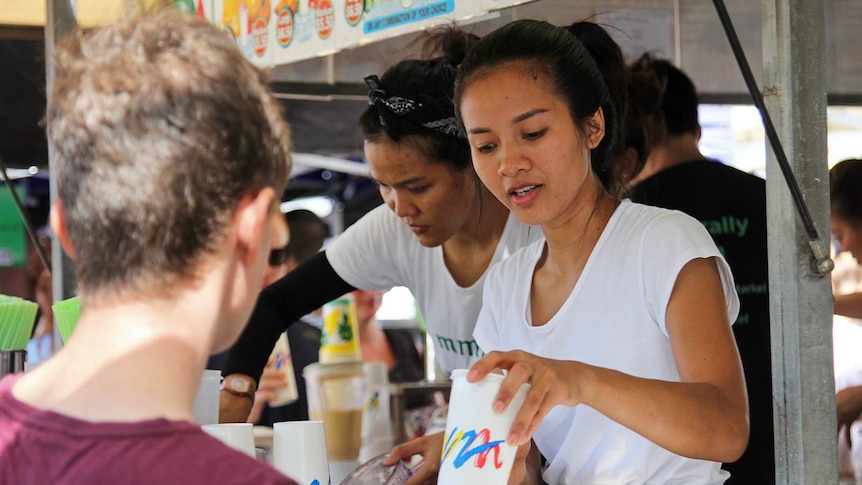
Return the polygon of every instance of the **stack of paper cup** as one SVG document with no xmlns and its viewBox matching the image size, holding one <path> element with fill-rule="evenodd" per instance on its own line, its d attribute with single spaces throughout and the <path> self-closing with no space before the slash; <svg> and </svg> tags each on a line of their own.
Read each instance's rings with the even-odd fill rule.
<svg viewBox="0 0 862 485">
<path fill-rule="evenodd" d="M 364 463 L 377 456 L 391 450 L 393 446 L 393 438 L 390 418 L 388 369 L 384 362 L 368 362 L 363 365 L 365 377 L 365 402 L 363 408 L 361 428 L 361 446 L 358 459 L 359 463 Z"/>
<path fill-rule="evenodd" d="M 271 357 L 274 361 L 274 365 L 275 369 L 284 373 L 287 381 L 287 386 L 276 391 L 276 398 L 268 403 L 270 407 L 278 407 L 290 404 L 298 400 L 298 391 L 295 374 L 292 361 L 288 338 L 286 332 L 282 332 L 271 353 Z"/>
<path fill-rule="evenodd" d="M 248 455 L 253 458 L 256 458 L 253 430 L 253 425 L 249 423 L 222 423 L 220 424 L 210 424 L 201 426 L 202 430 L 231 447 Z"/>
<path fill-rule="evenodd" d="M 221 375 L 219 370 L 208 370 L 203 371 L 201 379 L 201 383 L 195 400 L 192 413 L 194 419 L 198 424 L 203 425 L 214 424 L 218 423 L 219 405 L 219 386 L 221 382 Z"/>
<path fill-rule="evenodd" d="M 328 485 L 330 481 L 330 473 L 325 434 L 323 421 L 289 421 L 274 423 L 273 428 L 274 432 L 272 462 L 274 468 L 297 481 L 301 485 Z"/>
<path fill-rule="evenodd" d="M 529 385 L 522 385 L 504 412 L 499 414 L 493 411 L 493 403 L 504 377 L 498 374 L 490 374 L 477 383 L 471 383 L 466 380 L 466 370 L 460 369 L 452 371 L 452 384 L 442 456 L 438 478 L 438 483 L 442 485 L 477 483 L 487 485 L 507 483 L 517 449 L 505 442 L 513 422 L 524 401 Z"/>
</svg>

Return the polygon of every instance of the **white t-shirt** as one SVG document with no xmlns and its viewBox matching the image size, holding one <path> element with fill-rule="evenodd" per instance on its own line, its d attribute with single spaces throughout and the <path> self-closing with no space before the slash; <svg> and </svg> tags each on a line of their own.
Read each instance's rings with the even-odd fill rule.
<svg viewBox="0 0 862 485">
<path fill-rule="evenodd" d="M 531 276 L 544 247 L 544 240 L 537 241 L 491 269 L 484 291 L 484 304 L 473 335 L 484 351 L 521 349 L 547 358 L 579 361 L 645 378 L 679 381 L 665 324 L 665 311 L 675 282 L 682 267 L 693 258 L 716 257 L 723 285 L 729 321 L 736 320 L 739 304 L 730 270 L 705 228 L 696 220 L 680 212 L 651 207 L 624 200 L 614 213 L 592 252 L 574 289 L 557 313 L 545 325 L 533 327 L 530 322 L 530 298 Z M 570 407 L 560 405 L 553 408 L 533 435 L 539 449 L 550 462 L 543 479 L 550 484 L 721 484 L 728 476 L 718 463 L 681 457 L 664 449 L 585 405 Z"/>
<path fill-rule="evenodd" d="M 359 220 L 333 241 L 326 249 L 327 258 L 338 275 L 352 286 L 367 290 L 379 290 L 397 286 L 405 286 L 412 292 L 435 346 L 435 355 L 442 369 L 449 372 L 457 368 L 466 368 L 483 355 L 473 338 L 473 330 L 482 302 L 482 289 L 488 270 L 470 287 L 461 287 L 454 280 L 445 264 L 441 246 L 430 248 L 421 245 L 407 225 L 402 221 L 385 205 L 381 205 Z M 541 228 L 526 225 L 510 214 L 491 264 L 503 260 L 519 249 L 542 237 Z"/>
</svg>

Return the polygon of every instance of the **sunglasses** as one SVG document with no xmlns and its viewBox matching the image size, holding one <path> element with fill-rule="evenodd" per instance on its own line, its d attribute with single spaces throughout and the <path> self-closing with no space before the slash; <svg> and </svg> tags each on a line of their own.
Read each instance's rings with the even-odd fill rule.
<svg viewBox="0 0 862 485">
<path fill-rule="evenodd" d="M 274 267 L 282 265 L 286 263 L 288 259 L 288 247 L 287 246 L 277 249 L 273 248 L 270 253 L 268 261 L 269 265 Z"/>
</svg>

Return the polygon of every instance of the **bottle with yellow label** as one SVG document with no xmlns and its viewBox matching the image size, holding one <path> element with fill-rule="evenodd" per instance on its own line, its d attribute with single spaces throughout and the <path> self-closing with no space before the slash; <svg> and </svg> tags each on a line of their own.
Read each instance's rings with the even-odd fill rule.
<svg viewBox="0 0 862 485">
<path fill-rule="evenodd" d="M 319 362 L 324 363 L 353 362 L 361 360 L 358 324 L 355 301 L 352 294 L 349 294 L 323 305 L 323 322 L 319 355 Z"/>
</svg>

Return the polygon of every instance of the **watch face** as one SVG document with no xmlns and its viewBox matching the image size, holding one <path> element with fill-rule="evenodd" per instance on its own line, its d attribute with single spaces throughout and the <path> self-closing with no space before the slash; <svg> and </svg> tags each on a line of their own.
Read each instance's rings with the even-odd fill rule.
<svg viewBox="0 0 862 485">
<path fill-rule="evenodd" d="M 230 380 L 230 387 L 234 390 L 240 392 L 249 392 L 251 386 L 250 383 L 244 380 L 235 378 Z"/>
</svg>

